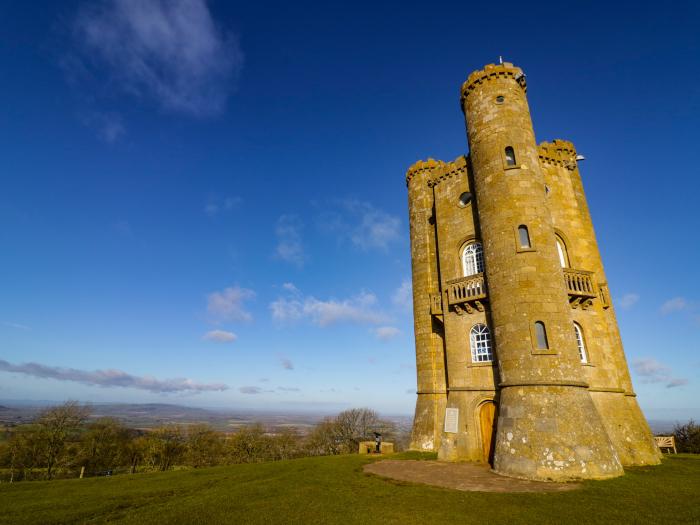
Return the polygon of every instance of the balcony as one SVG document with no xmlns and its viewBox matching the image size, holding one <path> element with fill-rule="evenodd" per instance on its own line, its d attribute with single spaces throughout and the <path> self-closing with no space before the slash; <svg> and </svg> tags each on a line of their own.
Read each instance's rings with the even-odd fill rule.
<svg viewBox="0 0 700 525">
<path fill-rule="evenodd" d="M 591 306 L 593 301 L 598 295 L 593 281 L 593 272 L 568 268 L 564 268 L 564 276 L 570 303 L 573 308 L 580 306 L 585 309 Z"/>
<path fill-rule="evenodd" d="M 485 311 L 482 302 L 487 296 L 483 273 L 481 273 L 453 280 L 448 282 L 446 288 L 448 308 L 452 308 L 459 316 L 465 312 L 472 313 L 475 308 L 479 311 Z"/>
</svg>

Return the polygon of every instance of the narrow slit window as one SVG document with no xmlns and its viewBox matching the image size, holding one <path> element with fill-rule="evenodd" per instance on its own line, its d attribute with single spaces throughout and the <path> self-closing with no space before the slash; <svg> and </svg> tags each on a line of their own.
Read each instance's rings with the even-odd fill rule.
<svg viewBox="0 0 700 525">
<path fill-rule="evenodd" d="M 570 266 L 567 249 L 565 244 L 561 238 L 557 234 L 556 239 L 557 250 L 562 268 L 567 268 Z"/>
<path fill-rule="evenodd" d="M 549 349 L 548 340 L 544 323 L 538 320 L 535 324 L 535 333 L 537 341 L 537 348 L 540 350 L 545 350 Z"/>
<path fill-rule="evenodd" d="M 521 248 L 531 248 L 531 243 L 528 228 L 524 225 L 520 225 L 518 228 L 519 243 Z"/>
<path fill-rule="evenodd" d="M 589 362 L 588 361 L 582 329 L 578 323 L 574 322 L 574 326 L 576 339 L 580 358 L 581 362 L 585 364 Z"/>
<path fill-rule="evenodd" d="M 505 149 L 506 164 L 509 166 L 515 166 L 516 164 L 516 160 L 514 151 L 513 147 L 509 146 L 508 145 Z"/>
</svg>

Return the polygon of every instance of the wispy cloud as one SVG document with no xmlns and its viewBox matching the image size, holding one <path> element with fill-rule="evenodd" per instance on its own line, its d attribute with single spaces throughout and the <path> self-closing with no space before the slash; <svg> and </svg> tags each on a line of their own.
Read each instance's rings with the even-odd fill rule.
<svg viewBox="0 0 700 525">
<path fill-rule="evenodd" d="M 233 286 L 220 291 L 210 293 L 207 297 L 207 310 L 215 321 L 252 321 L 252 314 L 245 309 L 244 302 L 255 297 L 255 293 L 253 290 L 242 288 L 238 286 Z"/>
<path fill-rule="evenodd" d="M 213 197 L 211 197 L 205 206 L 204 211 L 209 217 L 213 217 L 223 212 L 231 211 L 236 208 L 241 204 L 242 200 L 240 197 L 226 197 L 222 199 Z"/>
<path fill-rule="evenodd" d="M 224 32 L 215 22 L 205 0 L 103 0 L 89 3 L 76 17 L 74 28 L 79 47 L 78 55 L 71 58 L 72 68 L 79 67 L 94 78 L 105 78 L 106 86 L 117 86 L 124 92 L 138 97 L 152 99 L 165 110 L 197 116 L 217 115 L 222 112 L 243 62 L 243 55 L 233 34 Z"/>
<path fill-rule="evenodd" d="M 412 282 L 408 279 L 404 279 L 401 284 L 392 295 L 392 303 L 398 308 L 405 311 L 411 311 L 413 303 L 412 288 Z"/>
<path fill-rule="evenodd" d="M 56 367 L 35 363 L 13 364 L 0 359 L 0 371 L 25 374 L 34 377 L 75 382 L 93 386 L 133 388 L 158 393 L 177 393 L 188 392 L 197 393 L 207 391 L 220 391 L 227 390 L 228 386 L 220 383 L 204 384 L 185 378 L 177 378 L 160 380 L 150 376 L 134 376 L 123 371 L 114 369 L 88 371 L 69 368 Z"/>
<path fill-rule="evenodd" d="M 275 233 L 277 238 L 277 244 L 275 250 L 275 256 L 282 260 L 289 262 L 299 267 L 303 266 L 306 259 L 302 241 L 302 236 L 303 224 L 300 218 L 295 215 L 281 215 L 277 221 L 275 229 Z"/>
<path fill-rule="evenodd" d="M 283 368 L 287 370 L 292 370 L 294 369 L 294 365 L 291 360 L 285 357 L 280 357 L 280 362 Z"/>
<path fill-rule="evenodd" d="M 204 340 L 216 342 L 221 343 L 233 342 L 237 339 L 237 335 L 232 332 L 227 331 L 223 330 L 213 330 L 206 333 L 202 338 Z"/>
<path fill-rule="evenodd" d="M 620 298 L 618 302 L 619 307 L 623 309 L 629 309 L 639 301 L 640 297 L 637 293 L 627 293 Z"/>
<path fill-rule="evenodd" d="M 294 387 L 278 387 L 277 390 L 281 392 L 299 392 L 302 390 L 301 389 Z"/>
<path fill-rule="evenodd" d="M 668 366 L 664 365 L 652 358 L 639 358 L 632 361 L 632 369 L 641 377 L 644 383 L 664 383 L 667 388 L 671 388 L 686 385 L 689 381 L 684 378 L 673 377 L 672 371 Z"/>
<path fill-rule="evenodd" d="M 325 327 L 335 324 L 345 322 L 376 324 L 386 322 L 387 316 L 376 309 L 378 300 L 374 294 L 363 291 L 352 297 L 340 300 L 336 299 L 320 300 L 312 296 L 303 296 L 299 292 L 289 297 L 280 297 L 269 305 L 273 320 L 283 323 L 306 319 L 318 326 Z"/>
<path fill-rule="evenodd" d="M 401 236 L 401 220 L 396 216 L 383 211 L 366 202 L 352 199 L 335 202 L 335 210 L 322 213 L 320 218 L 319 225 L 322 230 L 348 240 L 355 246 L 362 250 L 378 249 L 384 251 Z"/>
<path fill-rule="evenodd" d="M 257 386 L 243 386 L 239 388 L 239 392 L 245 394 L 254 395 L 262 393 L 266 391 Z"/>
<path fill-rule="evenodd" d="M 380 326 L 372 330 L 376 337 L 380 340 L 385 342 L 390 340 L 398 336 L 401 332 L 398 328 L 391 326 Z"/>
<path fill-rule="evenodd" d="M 3 321 L 1 324 L 8 327 L 21 330 L 30 330 L 30 327 L 26 325 L 18 323 L 11 322 L 7 322 Z"/>
<path fill-rule="evenodd" d="M 84 125 L 95 130 L 99 138 L 108 144 L 112 144 L 116 142 L 126 134 L 126 127 L 122 117 L 118 113 L 94 111 L 84 116 L 82 120 Z"/>
<path fill-rule="evenodd" d="M 667 301 L 661 306 L 660 311 L 663 315 L 667 315 L 676 312 L 682 311 L 686 309 L 689 305 L 685 298 L 681 297 L 676 297 Z"/>
</svg>

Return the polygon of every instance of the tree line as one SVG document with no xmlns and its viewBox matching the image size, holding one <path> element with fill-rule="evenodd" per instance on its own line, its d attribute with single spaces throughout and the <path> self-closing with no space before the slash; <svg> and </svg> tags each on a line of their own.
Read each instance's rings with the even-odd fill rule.
<svg viewBox="0 0 700 525">
<path fill-rule="evenodd" d="M 151 471 L 166 471 L 177 467 L 194 468 L 289 459 L 308 456 L 329 455 L 358 452 L 359 442 L 374 439 L 374 432 L 380 432 L 386 441 L 394 441 L 399 449 L 408 437 L 397 430 L 393 423 L 380 419 L 375 411 L 365 408 L 347 410 L 321 421 L 310 432 L 302 433 L 294 428 L 269 433 L 261 424 L 252 424 L 230 434 L 217 431 L 205 424 L 180 425 L 166 424 L 149 431 L 128 428 L 115 418 L 90 419 L 90 408 L 72 400 L 61 405 L 45 409 L 29 424 L 12 428 L 4 441 L 0 442 L 0 481 L 16 481 L 105 475 Z"/>
</svg>

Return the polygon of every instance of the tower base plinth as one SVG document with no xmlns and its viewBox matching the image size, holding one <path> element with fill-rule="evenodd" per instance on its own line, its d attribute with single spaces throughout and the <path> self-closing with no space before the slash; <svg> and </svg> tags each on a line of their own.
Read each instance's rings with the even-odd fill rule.
<svg viewBox="0 0 700 525">
<path fill-rule="evenodd" d="M 620 461 L 587 389 L 573 386 L 550 386 L 539 385 L 506 387 L 502 389 L 500 395 L 500 411 L 495 449 L 494 470 L 499 474 L 521 478 L 550 481 L 563 481 L 585 479 L 600 479 L 616 477 L 624 473 Z"/>
</svg>

